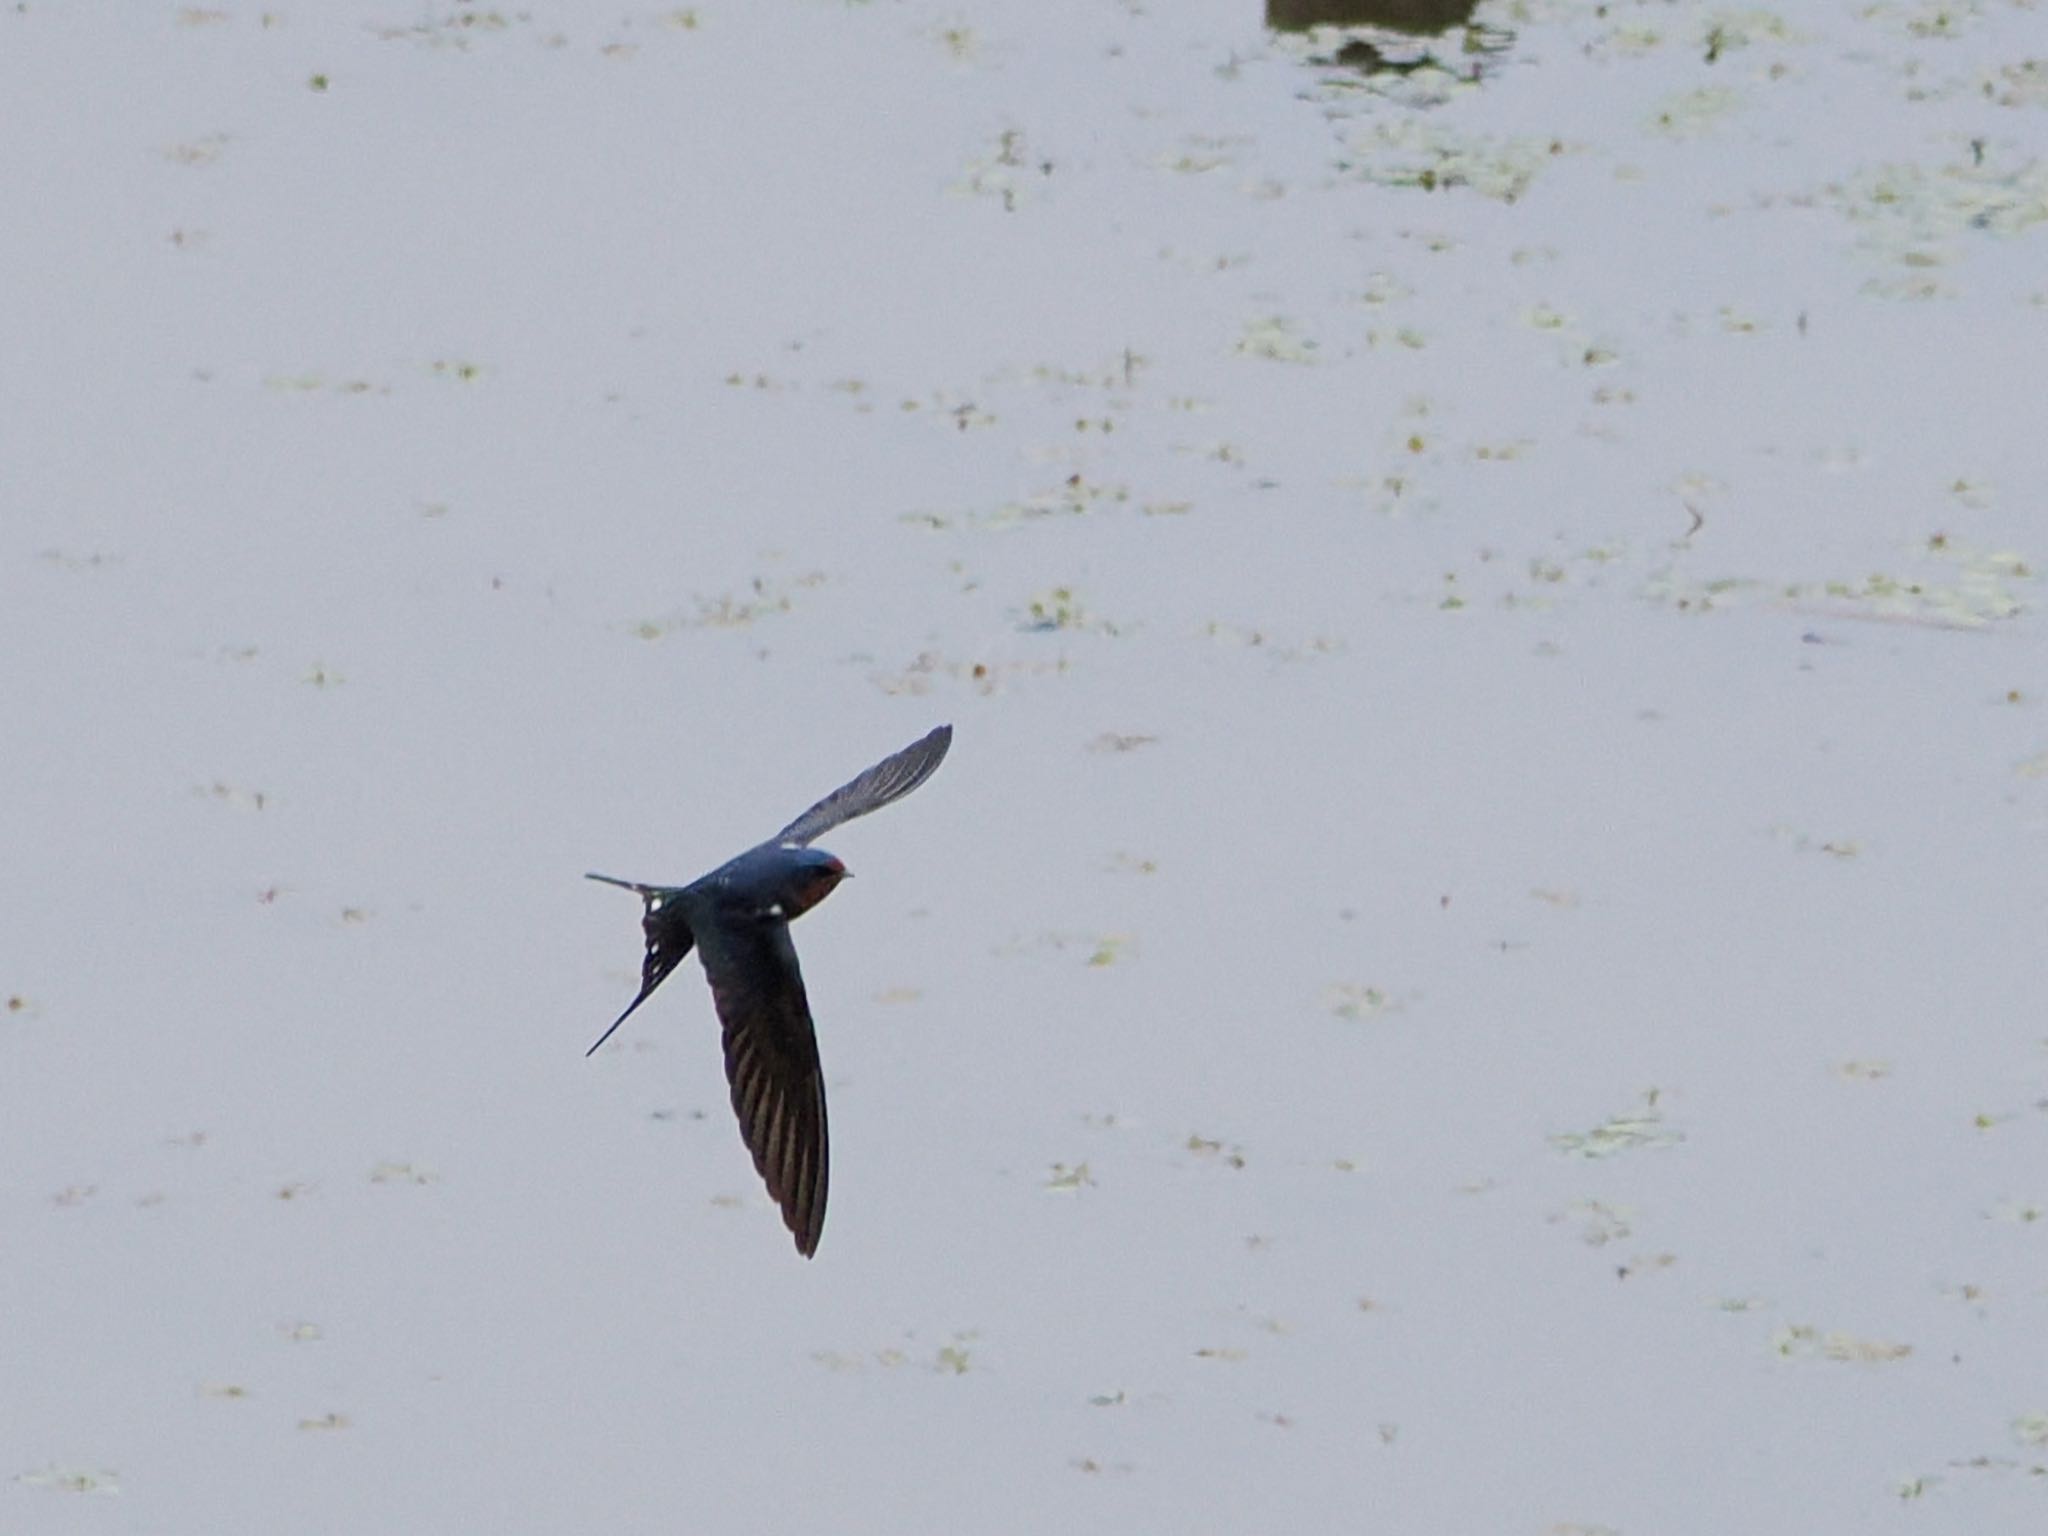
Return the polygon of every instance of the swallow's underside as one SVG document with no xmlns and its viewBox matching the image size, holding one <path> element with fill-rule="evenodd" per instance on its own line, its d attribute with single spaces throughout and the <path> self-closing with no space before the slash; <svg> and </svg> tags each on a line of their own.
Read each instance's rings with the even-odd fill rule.
<svg viewBox="0 0 2048 1536">
<path fill-rule="evenodd" d="M 934 773 L 950 745 L 952 727 L 943 725 L 821 799 L 773 837 L 684 887 L 648 885 L 595 874 L 588 877 L 631 890 L 643 897 L 645 948 L 641 987 L 635 998 L 591 1048 L 593 1054 L 695 947 L 707 976 L 722 1026 L 726 1072 L 744 1140 L 801 1253 L 809 1257 L 817 1246 L 825 1214 L 828 1178 L 826 1102 L 812 1019 L 788 923 L 828 895 L 848 872 L 837 858 L 809 845 L 831 829 L 904 797 Z"/>
</svg>

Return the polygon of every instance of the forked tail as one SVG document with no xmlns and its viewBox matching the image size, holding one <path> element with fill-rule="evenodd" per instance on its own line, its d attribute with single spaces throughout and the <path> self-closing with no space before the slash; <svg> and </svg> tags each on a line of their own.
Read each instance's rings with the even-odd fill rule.
<svg viewBox="0 0 2048 1536">
<path fill-rule="evenodd" d="M 645 906 L 643 926 L 647 941 L 640 991 L 624 1011 L 585 1053 L 592 1056 L 645 1000 L 691 950 L 695 938 L 683 919 L 682 909 L 659 906 L 662 897 L 676 895 L 675 888 L 633 882 L 592 872 L 587 878 L 632 891 L 641 897 Z"/>
<path fill-rule="evenodd" d="M 662 888 L 625 880 L 597 873 L 586 873 L 586 878 L 630 890 L 640 895 L 645 899 L 649 899 Z"/>
</svg>

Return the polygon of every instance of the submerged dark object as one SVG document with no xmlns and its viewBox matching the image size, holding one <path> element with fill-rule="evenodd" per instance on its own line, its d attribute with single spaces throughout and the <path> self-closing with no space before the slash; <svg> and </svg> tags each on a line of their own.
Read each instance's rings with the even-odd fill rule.
<svg viewBox="0 0 2048 1536">
<path fill-rule="evenodd" d="M 788 923 L 824 899 L 849 872 L 837 857 L 808 845 L 825 832 L 909 794 L 933 773 L 950 747 L 951 726 L 943 725 L 826 796 L 771 838 L 684 887 L 648 885 L 596 874 L 587 877 L 632 890 L 644 899 L 645 952 L 640 992 L 586 1054 L 594 1053 L 695 947 L 703 964 L 722 1026 L 725 1066 L 742 1136 L 801 1253 L 814 1254 L 825 1215 L 828 1175 L 826 1104 L 814 1028 Z"/>
</svg>

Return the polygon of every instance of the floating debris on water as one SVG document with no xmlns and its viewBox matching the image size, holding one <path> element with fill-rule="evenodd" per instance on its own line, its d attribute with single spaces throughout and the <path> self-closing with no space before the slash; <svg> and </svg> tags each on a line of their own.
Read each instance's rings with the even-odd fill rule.
<svg viewBox="0 0 2048 1536">
<path fill-rule="evenodd" d="M 93 1470 L 61 1467 L 53 1464 L 44 1469 L 18 1474 L 13 1480 L 25 1486 L 44 1488 L 66 1493 L 116 1495 L 120 1493 L 119 1473 L 104 1469 Z"/>
<path fill-rule="evenodd" d="M 1865 1338 L 1839 1331 L 1821 1332 L 1811 1325 L 1784 1325 L 1774 1331 L 1771 1340 L 1772 1349 L 1785 1358 L 1814 1358 L 1853 1364 L 1883 1364 L 1905 1359 L 1913 1353 L 1912 1345 Z"/>
<path fill-rule="evenodd" d="M 1669 1128 L 1656 1105 L 1656 1094 L 1653 1090 L 1641 1111 L 1616 1115 L 1588 1131 L 1552 1134 L 1547 1141 L 1560 1154 L 1587 1160 L 1603 1159 L 1638 1149 L 1670 1147 L 1683 1141 L 1683 1135 Z"/>
</svg>

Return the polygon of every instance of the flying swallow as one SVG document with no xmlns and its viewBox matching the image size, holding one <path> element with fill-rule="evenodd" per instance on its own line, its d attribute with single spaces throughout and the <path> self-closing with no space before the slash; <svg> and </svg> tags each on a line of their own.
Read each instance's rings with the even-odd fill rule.
<svg viewBox="0 0 2048 1536">
<path fill-rule="evenodd" d="M 823 900 L 850 872 L 836 856 L 809 846 L 824 833 L 906 796 L 935 772 L 950 746 L 952 727 L 944 724 L 823 798 L 771 838 L 684 887 L 641 884 L 592 873 L 588 878 L 623 887 L 642 897 L 645 951 L 640 992 L 586 1054 L 593 1054 L 695 948 L 704 967 L 722 1027 L 725 1068 L 740 1129 L 758 1170 L 803 1255 L 814 1254 L 825 1216 L 828 1174 L 826 1101 L 813 1023 L 788 923 Z"/>
</svg>

